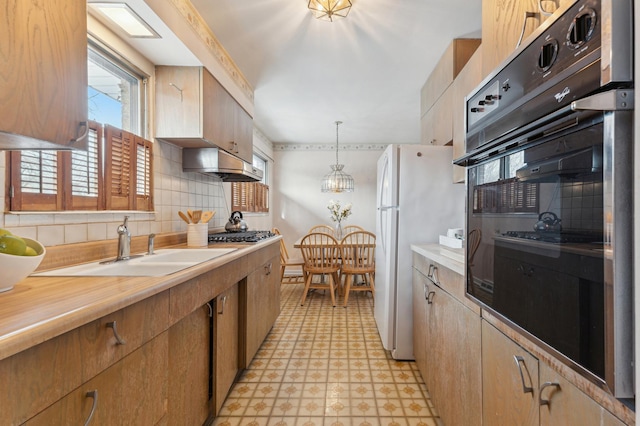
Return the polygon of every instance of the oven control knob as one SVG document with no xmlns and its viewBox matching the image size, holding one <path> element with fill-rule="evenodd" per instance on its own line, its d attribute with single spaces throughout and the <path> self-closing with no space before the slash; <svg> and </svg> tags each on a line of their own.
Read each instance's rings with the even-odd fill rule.
<svg viewBox="0 0 640 426">
<path fill-rule="evenodd" d="M 512 87 L 508 84 L 510 83 L 504 83 L 502 86 L 502 90 L 506 92 L 507 91 Z"/>
<path fill-rule="evenodd" d="M 577 49 L 592 38 L 596 23 L 596 14 L 594 10 L 590 8 L 585 8 L 575 17 L 569 28 L 567 35 L 567 46 Z"/>
<path fill-rule="evenodd" d="M 559 47 L 557 40 L 553 39 L 548 41 L 541 47 L 538 59 L 538 63 L 537 66 L 540 71 L 545 72 L 551 68 L 557 58 Z"/>
<path fill-rule="evenodd" d="M 484 111 L 484 108 L 474 107 L 469 110 L 473 113 L 482 112 Z"/>
</svg>

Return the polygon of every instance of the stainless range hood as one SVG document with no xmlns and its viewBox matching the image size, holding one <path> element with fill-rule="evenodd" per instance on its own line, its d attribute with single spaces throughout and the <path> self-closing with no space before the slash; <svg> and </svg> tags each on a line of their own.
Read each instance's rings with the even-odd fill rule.
<svg viewBox="0 0 640 426">
<path fill-rule="evenodd" d="M 216 175 L 226 182 L 250 182 L 259 181 L 263 178 L 263 174 L 262 170 L 257 169 L 251 164 L 225 151 L 218 148 L 183 148 L 183 172 L 195 172 Z"/>
</svg>

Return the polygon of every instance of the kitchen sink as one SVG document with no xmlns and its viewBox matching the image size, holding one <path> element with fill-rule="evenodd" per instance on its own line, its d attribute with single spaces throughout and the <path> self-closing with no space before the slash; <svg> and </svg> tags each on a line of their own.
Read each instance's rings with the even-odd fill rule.
<svg viewBox="0 0 640 426">
<path fill-rule="evenodd" d="M 145 255 L 120 261 L 95 262 L 35 273 L 31 276 L 165 276 L 198 264 L 224 255 L 236 250 L 236 248 L 209 248 L 205 249 L 164 249 L 158 250 L 152 255 Z"/>
</svg>

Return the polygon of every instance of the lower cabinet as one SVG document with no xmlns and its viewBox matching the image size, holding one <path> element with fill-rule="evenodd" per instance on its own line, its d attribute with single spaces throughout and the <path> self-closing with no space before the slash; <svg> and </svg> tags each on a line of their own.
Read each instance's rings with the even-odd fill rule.
<svg viewBox="0 0 640 426">
<path fill-rule="evenodd" d="M 169 365 L 167 361 L 168 333 L 164 332 L 110 367 L 28 421 L 26 425 L 47 425 L 94 424 L 98 425 L 125 424 L 157 424 L 165 415 L 167 396 L 167 380 L 166 375 Z"/>
<path fill-rule="evenodd" d="M 463 286 L 463 277 L 432 262 L 425 271 L 418 262 L 418 269 L 414 269 L 414 356 L 439 415 L 445 424 L 458 425 L 481 425 L 481 419 L 478 414 L 482 410 L 481 387 L 481 347 L 480 316 L 444 289 L 454 286 Z"/>
<path fill-rule="evenodd" d="M 482 324 L 483 399 L 483 424 L 488 426 L 509 424 L 528 425 L 603 425 L 620 426 L 625 423 L 618 419 L 547 365 L 535 357 L 485 320 Z"/>
<path fill-rule="evenodd" d="M 239 288 L 237 284 L 218 296 L 215 300 L 215 309 L 213 315 L 214 352 L 213 356 L 214 386 L 213 398 L 216 416 L 218 414 L 233 384 L 240 369 L 240 353 Z"/>
<path fill-rule="evenodd" d="M 172 326 L 169 330 L 169 362 L 170 368 L 168 372 L 169 394 L 167 424 L 187 424 L 192 425 L 203 424 L 209 416 L 210 410 L 212 376 L 211 365 L 212 348 L 211 335 L 212 305 L 208 304 L 193 312 Z"/>
<path fill-rule="evenodd" d="M 247 364 L 251 361 L 260 347 L 276 320 L 280 312 L 280 305 L 279 254 L 248 275 L 246 286 L 246 299 L 245 334 L 246 338 L 245 347 L 245 359 Z"/>
</svg>

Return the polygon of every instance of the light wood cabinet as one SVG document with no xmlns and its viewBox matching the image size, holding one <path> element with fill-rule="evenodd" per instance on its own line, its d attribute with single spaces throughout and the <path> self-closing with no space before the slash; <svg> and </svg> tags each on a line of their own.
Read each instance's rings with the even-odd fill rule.
<svg viewBox="0 0 640 426">
<path fill-rule="evenodd" d="M 271 259 L 248 275 L 246 287 L 245 332 L 246 339 L 245 344 L 245 359 L 248 366 L 274 324 L 280 312 L 280 304 L 279 255 Z"/>
<path fill-rule="evenodd" d="M 539 425 L 538 395 L 539 383 L 538 360 L 487 322 L 482 321 L 482 362 L 483 366 L 482 381 L 483 405 L 482 409 L 484 425 Z"/>
<path fill-rule="evenodd" d="M 91 424 L 103 425 L 118 424 L 155 424 L 163 418 L 166 412 L 167 390 L 167 379 L 166 372 L 169 366 L 166 355 L 168 347 L 168 333 L 164 332 L 81 386 L 27 422 L 28 426 L 43 425 L 52 426 L 57 425 L 86 424 L 91 416 Z"/>
<path fill-rule="evenodd" d="M 217 147 L 234 154 L 248 162 L 252 162 L 253 150 L 253 125 L 251 117 L 204 67 L 187 67 L 157 66 L 156 71 L 156 100 L 155 137 L 183 147 Z"/>
<path fill-rule="evenodd" d="M 482 397 L 481 334 L 479 310 L 473 311 L 459 299 L 459 289 L 463 289 L 463 276 L 452 271 L 435 262 L 414 256 L 414 354 L 417 364 L 440 416 L 445 424 L 481 425 Z"/>
<path fill-rule="evenodd" d="M 465 154 L 465 143 L 466 129 L 465 116 L 466 108 L 465 97 L 475 88 L 479 85 L 482 80 L 482 48 L 478 48 L 457 76 L 453 84 L 453 116 L 452 120 L 453 156 L 454 159 L 461 157 Z M 460 183 L 465 182 L 466 173 L 464 167 L 453 165 L 453 181 Z"/>
<path fill-rule="evenodd" d="M 540 2 L 536 0 L 482 0 L 482 54 L 483 58 L 482 73 L 483 77 L 487 76 L 511 54 L 517 47 L 522 34 L 522 45 L 526 42 L 526 38 L 534 32 L 549 16 L 539 10 L 540 5 L 547 12 L 553 12 L 558 8 L 572 2 L 571 0 L 544 0 Z"/>
<path fill-rule="evenodd" d="M 169 363 L 168 378 L 169 388 L 167 424 L 180 424 L 199 425 L 204 424 L 210 413 L 210 408 L 212 377 L 210 362 L 212 354 L 211 327 L 213 305 L 204 305 L 173 325 L 169 330 Z"/>
<path fill-rule="evenodd" d="M 453 86 L 449 86 L 442 95 L 421 119 L 421 143 L 432 145 L 446 145 L 451 143 L 453 137 L 452 128 L 454 97 Z"/>
<path fill-rule="evenodd" d="M 215 302 L 214 323 L 214 352 L 213 356 L 214 384 L 214 398 L 215 414 L 218 414 L 235 380 L 240 368 L 240 357 L 239 298 L 239 285 L 234 285 L 216 298 Z"/>
<path fill-rule="evenodd" d="M 87 71 L 87 24 L 85 0 L 36 0 L 32 1 L 10 0 L 5 2 L 0 10 L 0 49 L 3 59 L 0 64 L 0 143 L 1 149 L 86 149 L 88 128 L 87 91 L 88 82 Z"/>
</svg>

